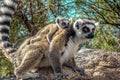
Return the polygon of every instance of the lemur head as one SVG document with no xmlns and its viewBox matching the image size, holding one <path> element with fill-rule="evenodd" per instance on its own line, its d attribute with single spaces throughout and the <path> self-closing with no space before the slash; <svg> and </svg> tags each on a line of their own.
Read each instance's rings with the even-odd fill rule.
<svg viewBox="0 0 120 80">
<path fill-rule="evenodd" d="M 72 18 L 68 19 L 69 18 L 62 18 L 64 17 L 60 18 L 62 17 L 57 17 L 56 19 L 56 23 L 58 27 L 59 28 L 66 29 L 64 28 L 69 28 L 71 26 L 72 22 Z"/>
<path fill-rule="evenodd" d="M 90 39 L 94 38 L 94 32 L 96 28 L 99 24 L 98 22 L 93 21 L 85 19 L 79 19 L 75 21 L 73 25 L 73 29 L 75 30 L 76 34 L 76 36 L 82 39 Z"/>
</svg>

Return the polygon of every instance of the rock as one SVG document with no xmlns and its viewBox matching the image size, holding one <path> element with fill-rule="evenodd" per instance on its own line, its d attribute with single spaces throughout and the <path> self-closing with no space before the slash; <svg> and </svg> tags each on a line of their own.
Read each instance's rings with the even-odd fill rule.
<svg viewBox="0 0 120 80">
<path fill-rule="evenodd" d="M 85 49 L 87 50 L 82 50 L 78 52 L 75 56 L 75 60 L 78 66 L 84 68 L 85 70 L 86 76 L 80 76 L 79 73 L 74 72 L 74 71 L 69 68 L 65 67 L 63 67 L 63 72 L 67 74 L 68 74 L 68 79 L 66 80 L 120 80 L 120 52 L 107 52 L 99 50 L 89 49 Z M 51 68 L 42 68 L 37 71 L 43 75 L 45 76 L 43 78 L 31 79 L 29 80 L 58 80 L 56 79 L 55 79 L 53 71 Z"/>
<path fill-rule="evenodd" d="M 79 51 L 76 57 L 76 61 L 77 63 L 80 67 L 84 67 L 86 71 L 86 73 L 87 73 L 89 77 L 91 77 L 92 80 L 120 80 L 120 52 L 107 52 L 99 50 L 93 50 L 93 49 L 89 51 L 89 50 L 88 48 L 86 52 L 86 50 L 84 51 Z M 79 57 L 80 56 L 82 57 Z M 82 59 L 79 59 L 80 58 Z"/>
</svg>

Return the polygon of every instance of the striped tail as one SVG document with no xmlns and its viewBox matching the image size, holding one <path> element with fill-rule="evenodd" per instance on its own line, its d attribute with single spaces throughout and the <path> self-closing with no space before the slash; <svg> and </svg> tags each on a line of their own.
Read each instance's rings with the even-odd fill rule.
<svg viewBox="0 0 120 80">
<path fill-rule="evenodd" d="M 13 57 L 11 56 L 10 55 L 16 51 L 16 50 L 10 42 L 9 38 L 10 26 L 11 18 L 15 11 L 15 10 L 17 7 L 19 1 L 17 0 L 3 0 L 4 2 L 4 7 L 0 8 L 0 49 L 2 49 L 2 52 L 3 50 L 5 56 L 10 59 L 11 58 Z"/>
</svg>

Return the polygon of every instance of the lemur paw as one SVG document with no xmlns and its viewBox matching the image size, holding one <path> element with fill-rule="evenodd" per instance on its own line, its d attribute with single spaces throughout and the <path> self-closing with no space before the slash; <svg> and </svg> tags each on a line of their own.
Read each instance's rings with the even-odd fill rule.
<svg viewBox="0 0 120 80">
<path fill-rule="evenodd" d="M 75 67 L 74 70 L 74 72 L 79 72 L 81 76 L 85 76 L 86 74 L 85 75 L 85 70 L 84 69 L 79 67 Z"/>
<path fill-rule="evenodd" d="M 60 80 L 67 79 L 67 76 L 69 75 L 61 73 L 56 73 L 55 76 L 55 78 L 60 79 Z"/>
</svg>

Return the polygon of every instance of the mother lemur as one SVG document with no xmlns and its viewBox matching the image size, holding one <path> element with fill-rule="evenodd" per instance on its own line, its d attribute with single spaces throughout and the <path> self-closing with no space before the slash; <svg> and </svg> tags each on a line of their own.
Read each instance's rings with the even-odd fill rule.
<svg viewBox="0 0 120 80">
<path fill-rule="evenodd" d="M 74 70 L 80 72 L 81 75 L 85 73 L 83 71 L 82 69 L 77 67 L 74 60 L 74 54 L 78 52 L 77 51 L 81 42 L 94 38 L 94 32 L 96 28 L 98 25 L 99 24 L 90 20 L 82 19 L 78 19 L 74 22 L 71 25 L 71 19 L 61 18 L 56 19 L 56 23 L 55 24 L 51 24 L 46 26 L 44 30 L 37 34 L 37 35 L 25 40 L 21 46 L 16 51 L 15 49 L 9 41 L 9 37 L 10 25 L 11 17 L 15 10 L 18 2 L 17 0 L 4 0 L 5 5 L 4 8 L 1 8 L 0 13 L 0 39 L 1 47 L 5 56 L 10 59 L 11 59 L 12 62 L 14 62 L 13 57 L 13 55 L 17 57 L 14 58 L 16 59 L 15 62 L 16 66 L 14 71 L 15 75 L 19 78 L 25 79 L 30 78 L 35 78 L 40 76 L 40 74 L 31 72 L 31 70 L 41 67 L 53 66 L 52 67 L 53 69 L 56 77 L 62 79 L 66 78 L 67 75 L 62 72 L 62 65 L 65 65 L 70 67 Z M 48 36 L 49 33 L 52 36 Z M 50 31 L 55 30 L 52 32 Z"/>
</svg>

